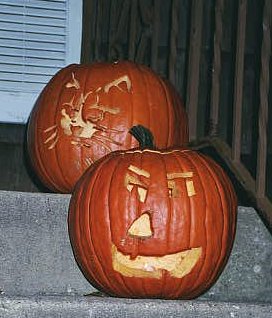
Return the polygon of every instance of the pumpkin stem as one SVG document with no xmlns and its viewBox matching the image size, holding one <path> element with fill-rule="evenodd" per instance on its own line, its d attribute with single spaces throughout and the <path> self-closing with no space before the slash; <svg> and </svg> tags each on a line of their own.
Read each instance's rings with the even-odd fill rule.
<svg viewBox="0 0 272 318">
<path fill-rule="evenodd" d="M 141 125 L 135 125 L 137 126 L 133 126 L 129 131 L 129 132 L 139 143 L 139 145 L 141 150 L 148 149 L 154 149 L 156 148 L 153 140 L 153 135 L 150 130 L 145 127 Z"/>
</svg>

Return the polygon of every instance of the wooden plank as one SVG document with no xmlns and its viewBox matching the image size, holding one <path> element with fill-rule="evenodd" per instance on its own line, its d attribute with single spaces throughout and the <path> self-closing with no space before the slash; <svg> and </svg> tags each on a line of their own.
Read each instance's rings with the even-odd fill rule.
<svg viewBox="0 0 272 318">
<path fill-rule="evenodd" d="M 130 22 L 130 26 L 129 45 L 129 51 L 128 55 L 130 60 L 135 60 L 136 50 L 136 43 L 137 25 L 137 21 L 138 7 L 137 9 L 138 4 L 138 0 L 132 0 L 131 3 Z"/>
<path fill-rule="evenodd" d="M 108 49 L 108 60 L 113 60 L 118 59 L 118 53 L 116 52 L 115 43 L 117 39 L 116 37 L 117 33 L 118 21 L 118 17 L 117 2 L 111 0 L 110 5 L 110 18 L 109 23 L 108 40 L 109 44 Z"/>
<path fill-rule="evenodd" d="M 271 0 L 265 0 L 264 10 L 263 17 L 263 38 L 261 52 L 261 63 L 260 86 L 260 97 L 259 116 L 258 121 L 259 137 L 258 141 L 257 164 L 257 168 L 256 187 L 257 197 L 262 198 L 265 196 L 266 180 L 266 173 L 267 151 L 267 134 L 268 112 L 269 85 L 270 85 L 269 71 L 271 51 L 271 28 L 272 4 Z"/>
<path fill-rule="evenodd" d="M 244 61 L 246 30 L 247 0 L 239 0 L 238 16 L 237 23 L 237 31 L 236 54 L 235 79 L 234 96 L 234 109 L 233 132 L 232 153 L 232 157 L 235 162 L 240 161 L 241 145 L 242 112 L 243 92 L 244 66 Z"/>
<path fill-rule="evenodd" d="M 97 3 L 96 8 L 96 20 L 95 31 L 94 50 L 94 58 L 96 61 L 100 59 L 101 57 L 100 51 L 101 49 L 102 32 L 103 14 L 103 1 L 102 3 L 101 0 Z"/>
<path fill-rule="evenodd" d="M 129 12 L 131 4 L 130 5 L 130 0 L 124 0 L 120 8 L 116 0 L 112 0 L 111 4 L 112 3 L 110 15 L 110 24 L 114 31 L 109 34 L 109 50 L 108 54 L 111 60 L 115 60 L 127 58 L 127 52 L 124 52 L 122 45 L 124 42 L 127 43 L 128 39 L 123 37 L 126 36 L 126 31 L 128 27 L 129 23 Z"/>
<path fill-rule="evenodd" d="M 82 40 L 81 61 L 83 63 L 87 63 L 92 61 L 94 57 L 92 42 L 94 38 L 95 29 L 96 21 L 96 1 L 94 0 L 83 0 L 83 15 L 82 26 L 83 24 L 82 31 Z"/>
<path fill-rule="evenodd" d="M 203 1 L 196 0 L 192 0 L 191 32 L 190 37 L 189 58 L 188 77 L 187 92 L 186 105 L 188 114 L 189 122 L 189 130 L 190 140 L 195 140 L 197 137 L 197 112 L 198 102 L 199 80 L 200 60 L 201 54 L 202 32 L 203 5 Z"/>
<path fill-rule="evenodd" d="M 172 1 L 171 14 L 171 19 L 170 40 L 170 48 L 168 64 L 168 77 L 171 82 L 175 85 L 176 80 L 175 75 L 176 64 L 177 58 L 177 44 L 178 26 L 178 11 L 179 13 L 178 4 L 178 0 L 174 0 Z"/>
<path fill-rule="evenodd" d="M 159 36 L 160 18 L 160 14 L 161 0 L 156 0 L 155 2 L 154 0 L 153 15 L 153 26 L 151 42 L 151 67 L 154 71 L 158 71 L 158 56 Z"/>
<path fill-rule="evenodd" d="M 139 2 L 139 20 L 141 21 L 140 30 L 140 38 L 137 47 L 136 52 L 136 56 L 135 60 L 139 63 L 143 63 L 143 64 L 147 62 L 146 58 L 148 53 L 148 48 L 151 41 L 152 33 L 152 21 L 153 23 L 152 15 L 153 7 L 150 3 L 145 0 L 138 0 Z"/>
<path fill-rule="evenodd" d="M 213 65 L 212 82 L 211 105 L 210 115 L 210 119 L 209 136 L 216 136 L 218 132 L 219 109 L 220 93 L 220 85 L 221 63 L 221 54 L 223 34 L 223 20 L 224 4 L 224 0 L 217 0 L 215 6 L 215 23 L 214 46 L 214 52 Z"/>
</svg>

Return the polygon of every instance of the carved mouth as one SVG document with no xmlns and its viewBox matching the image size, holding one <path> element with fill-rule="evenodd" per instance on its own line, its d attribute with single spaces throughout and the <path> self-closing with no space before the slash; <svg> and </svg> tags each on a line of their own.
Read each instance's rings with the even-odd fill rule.
<svg viewBox="0 0 272 318">
<path fill-rule="evenodd" d="M 187 250 L 172 254 L 165 255 L 160 257 L 154 256 L 138 256 L 134 259 L 130 259 L 130 255 L 125 255 L 116 249 L 118 248 L 113 244 L 112 247 L 112 258 L 113 266 L 114 270 L 127 277 L 144 277 L 160 279 L 163 274 L 163 270 L 166 270 L 172 276 L 177 278 L 181 278 L 190 273 L 200 258 L 201 257 L 202 249 L 201 247 L 193 248 Z"/>
</svg>

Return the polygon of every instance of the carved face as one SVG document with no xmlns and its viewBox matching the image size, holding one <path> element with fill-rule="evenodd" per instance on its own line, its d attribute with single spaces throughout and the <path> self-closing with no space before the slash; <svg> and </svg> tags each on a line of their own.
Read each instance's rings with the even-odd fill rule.
<svg viewBox="0 0 272 318">
<path fill-rule="evenodd" d="M 71 192 L 76 182 L 86 169 L 96 161 L 112 151 L 130 149 L 137 146 L 137 142 L 127 133 L 133 124 L 142 124 L 152 128 L 158 147 L 164 148 L 186 143 L 188 139 L 187 126 L 187 117 L 180 98 L 172 86 L 163 80 L 148 68 L 128 61 L 121 61 L 117 63 L 95 63 L 88 65 L 74 64 L 60 70 L 45 87 L 35 105 L 30 117 L 28 128 L 28 150 L 34 168 L 44 185 L 56 192 Z"/>
<path fill-rule="evenodd" d="M 98 288 L 113 295 L 135 297 L 192 298 L 200 294 L 212 285 L 222 270 L 228 257 L 233 241 L 235 225 L 236 198 L 231 185 L 224 173 L 214 162 L 192 151 L 180 151 L 160 152 L 146 150 L 112 154 L 84 175 L 73 194 L 69 210 L 69 231 L 72 245 L 76 259 L 85 276 Z"/>
<path fill-rule="evenodd" d="M 119 243 L 120 247 L 128 245 L 128 246 L 135 245 L 139 251 L 139 245 L 145 245 L 144 250 L 147 250 L 150 241 L 154 252 L 139 254 L 135 250 L 135 246 L 130 252 L 125 247 L 123 250 L 127 255 L 118 250 L 117 246 L 113 243 L 112 252 L 113 268 L 124 276 L 133 277 L 150 277 L 159 279 L 163 277 L 163 272 L 166 271 L 173 277 L 181 278 L 189 273 L 193 268 L 201 256 L 202 249 L 201 246 L 161 255 L 160 241 L 158 244 L 159 251 L 154 248 L 154 244 L 153 240 L 157 241 L 161 226 L 166 226 L 162 223 L 158 223 L 163 214 L 168 214 L 169 210 L 156 211 L 158 201 L 155 208 L 151 201 L 149 204 L 148 196 L 157 196 L 149 191 L 157 191 L 157 189 L 152 188 L 150 172 L 130 164 L 124 177 L 124 188 L 139 201 L 140 212 L 138 217 L 133 221 L 124 234 Z M 196 195 L 193 179 L 193 171 L 179 172 L 166 173 L 163 178 L 167 180 L 160 186 L 166 188 L 164 197 L 168 195 L 166 199 L 170 201 L 182 199 L 184 195 L 190 197 Z M 184 186 L 180 183 L 185 183 L 185 192 L 182 193 Z M 157 175 L 151 179 L 156 179 Z"/>
</svg>

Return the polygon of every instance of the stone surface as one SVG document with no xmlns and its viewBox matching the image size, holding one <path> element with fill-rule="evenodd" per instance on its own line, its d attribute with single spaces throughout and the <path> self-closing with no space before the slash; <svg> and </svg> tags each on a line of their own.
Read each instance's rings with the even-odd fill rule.
<svg viewBox="0 0 272 318">
<path fill-rule="evenodd" d="M 5 191 L 0 191 L 0 288 L 4 295 L 79 295 L 91 293 L 95 290 L 85 279 L 75 263 L 70 245 L 67 229 L 67 213 L 70 195 L 13 192 Z M 272 303 L 272 238 L 255 211 L 251 208 L 239 207 L 237 233 L 233 250 L 227 266 L 216 284 L 205 294 L 198 299 L 204 300 L 242 302 L 261 302 Z"/>
<path fill-rule="evenodd" d="M 0 289 L 7 294 L 19 295 L 40 294 L 69 294 L 87 292 L 94 290 L 84 278 L 78 268 L 74 260 L 69 240 L 66 220 L 70 196 L 68 195 L 32 193 L 11 192 L 7 191 L 0 192 Z"/>
<path fill-rule="evenodd" d="M 195 318 L 210 317 L 214 318 L 231 317 L 248 318 L 252 317 L 265 318 L 271 317 L 272 305 L 239 303 L 231 303 L 200 301 L 189 301 L 143 300 L 123 299 L 104 297 L 62 297 L 57 296 L 53 297 L 38 297 L 20 298 L 0 297 L 0 317 L 3 318 L 40 318 L 51 317 L 49 318 L 61 317 L 70 318 L 93 317 L 105 318 L 103 317 L 118 318 L 122 318 L 127 317 L 132 318 L 136 317 L 147 318 L 160 317 L 164 318 L 177 317 Z"/>
</svg>

